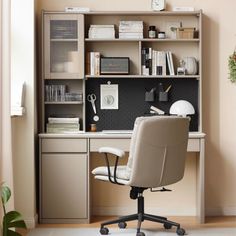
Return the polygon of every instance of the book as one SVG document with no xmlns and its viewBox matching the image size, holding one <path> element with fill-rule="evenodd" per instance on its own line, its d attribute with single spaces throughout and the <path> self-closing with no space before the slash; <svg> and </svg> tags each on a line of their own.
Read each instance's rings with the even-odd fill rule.
<svg viewBox="0 0 236 236">
<path fill-rule="evenodd" d="M 68 123 L 73 123 L 71 124 L 76 123 L 78 124 L 79 122 L 79 117 L 68 118 L 64 118 L 63 116 L 63 118 L 57 117 L 49 117 L 48 120 L 49 123 L 65 123 L 63 124 Z"/>
<path fill-rule="evenodd" d="M 167 57 L 167 62 L 170 76 L 171 75 L 175 75 L 174 67 L 173 62 L 172 52 L 169 51 L 166 53 Z"/>
</svg>

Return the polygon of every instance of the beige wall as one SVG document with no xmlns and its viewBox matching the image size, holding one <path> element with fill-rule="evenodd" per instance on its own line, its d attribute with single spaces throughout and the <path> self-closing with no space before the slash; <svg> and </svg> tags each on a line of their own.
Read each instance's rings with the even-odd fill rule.
<svg viewBox="0 0 236 236">
<path fill-rule="evenodd" d="M 191 5 L 198 9 L 202 9 L 205 15 L 203 21 L 204 38 L 203 45 L 203 56 L 204 60 L 203 67 L 203 128 L 207 135 L 206 150 L 206 208 L 208 214 L 236 214 L 236 190 L 235 186 L 236 172 L 235 143 L 236 137 L 236 89 L 235 85 L 231 84 L 228 79 L 227 62 L 228 55 L 232 52 L 236 44 L 236 31 L 233 25 L 235 18 L 236 1 L 232 0 L 220 1 L 224 4 L 220 4 L 214 0 L 201 1 L 199 0 L 168 0 L 168 6 L 178 5 L 187 6 Z M 188 159 L 186 176 L 183 181 L 174 186 L 177 190 L 169 194 L 147 194 L 148 200 L 147 207 L 158 208 L 164 209 L 171 201 L 172 203 L 171 208 L 178 212 L 179 203 L 185 205 L 186 215 L 189 207 L 190 212 L 194 211 L 194 190 L 196 181 L 194 168 L 195 162 L 195 158 L 191 155 Z M 37 11 L 39 22 L 41 9 L 50 10 L 64 10 L 64 6 L 86 6 L 94 10 L 108 11 L 129 10 L 150 10 L 150 0 L 80 0 L 38 0 Z M 124 207 L 129 206 L 134 207 L 135 203 L 127 199 L 127 189 L 124 193 L 119 187 L 113 186 L 112 191 L 104 193 L 106 186 L 102 183 L 97 183 L 93 186 L 94 206 L 94 211 L 96 212 L 117 210 L 113 206 L 119 206 Z M 26 165 L 25 170 L 32 171 L 31 166 Z M 93 161 L 93 165 L 97 165 L 96 161 Z M 95 191 L 100 188 L 104 191 Z M 117 201 L 117 203 L 114 202 L 114 195 Z M 25 177 L 29 175 L 25 173 Z"/>
<path fill-rule="evenodd" d="M 12 49 L 12 62 L 11 66 L 12 78 L 12 83 L 19 81 L 25 81 L 26 87 L 25 103 L 26 113 L 23 117 L 13 118 L 12 121 L 12 135 L 14 175 L 15 205 L 16 210 L 20 211 L 24 217 L 24 218 L 29 228 L 34 226 L 36 212 L 35 173 L 35 144 L 36 124 L 35 120 L 36 116 L 35 111 L 36 107 L 35 102 L 36 98 L 35 91 L 35 38 L 34 34 L 35 28 L 34 17 L 35 19 L 34 1 L 30 0 L 11 0 L 12 4 L 12 39 L 11 43 Z"/>
</svg>

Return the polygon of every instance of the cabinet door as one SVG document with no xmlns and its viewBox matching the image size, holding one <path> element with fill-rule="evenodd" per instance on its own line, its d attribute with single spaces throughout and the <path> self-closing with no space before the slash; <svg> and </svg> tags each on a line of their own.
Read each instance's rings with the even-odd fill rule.
<svg viewBox="0 0 236 236">
<path fill-rule="evenodd" d="M 87 155 L 83 154 L 43 154 L 41 157 L 41 209 L 41 218 L 46 219 L 64 219 L 87 218 L 87 173 Z"/>
<path fill-rule="evenodd" d="M 45 14 L 44 23 L 44 57 L 45 79 L 65 79 L 69 78 L 73 79 L 84 78 L 84 16 L 80 14 L 73 14 L 69 15 L 61 14 Z"/>
</svg>

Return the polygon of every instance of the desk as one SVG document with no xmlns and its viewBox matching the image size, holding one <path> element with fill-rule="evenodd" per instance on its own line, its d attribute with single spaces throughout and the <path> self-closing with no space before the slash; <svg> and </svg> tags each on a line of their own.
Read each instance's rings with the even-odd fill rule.
<svg viewBox="0 0 236 236">
<path fill-rule="evenodd" d="M 39 134 L 40 153 L 39 164 L 40 169 L 39 184 L 40 200 L 39 223 L 90 223 L 90 186 L 89 161 L 91 152 L 97 152 L 100 147 L 105 146 L 109 146 L 116 147 L 128 152 L 131 138 L 131 134 L 125 133 L 114 134 L 99 132 L 94 133 L 88 132 L 76 134 Z M 198 220 L 200 224 L 205 222 L 205 189 L 204 185 L 205 153 L 205 134 L 198 132 L 189 132 L 188 152 L 197 152 L 199 157 L 197 163 L 197 200 L 196 204 Z"/>
</svg>

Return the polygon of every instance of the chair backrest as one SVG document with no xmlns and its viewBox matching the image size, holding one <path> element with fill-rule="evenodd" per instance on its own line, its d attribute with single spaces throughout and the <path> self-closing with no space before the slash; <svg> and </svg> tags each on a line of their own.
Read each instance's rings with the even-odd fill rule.
<svg viewBox="0 0 236 236">
<path fill-rule="evenodd" d="M 136 119 L 130 147 L 130 154 L 127 166 L 127 169 L 130 170 L 130 180 L 129 185 L 137 187 L 158 187 L 168 185 L 177 182 L 183 178 L 184 173 L 187 148 L 189 125 L 189 119 L 181 117 L 140 117 Z"/>
</svg>

